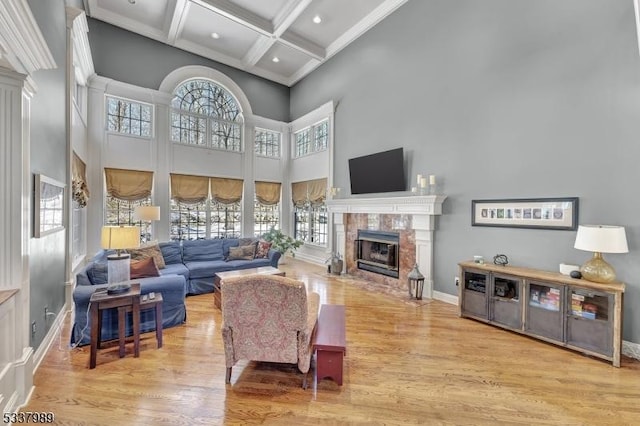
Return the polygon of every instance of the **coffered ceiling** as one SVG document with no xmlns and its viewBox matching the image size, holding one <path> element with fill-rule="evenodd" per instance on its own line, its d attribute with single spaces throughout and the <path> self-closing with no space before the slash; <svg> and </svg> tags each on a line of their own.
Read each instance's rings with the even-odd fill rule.
<svg viewBox="0 0 640 426">
<path fill-rule="evenodd" d="M 86 12 L 89 16 L 170 45 L 243 70 L 285 85 L 291 86 L 387 16 L 408 0 L 84 0 Z"/>
</svg>

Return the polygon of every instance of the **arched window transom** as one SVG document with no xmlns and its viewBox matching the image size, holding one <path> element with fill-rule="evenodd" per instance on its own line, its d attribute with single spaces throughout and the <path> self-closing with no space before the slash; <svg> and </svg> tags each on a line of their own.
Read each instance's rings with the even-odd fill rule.
<svg viewBox="0 0 640 426">
<path fill-rule="evenodd" d="M 212 148 L 234 151 L 242 151 L 242 139 L 241 135 L 242 121 L 242 111 L 236 98 L 226 89 L 209 80 L 199 79 L 193 79 L 185 82 L 176 88 L 171 104 L 172 109 L 171 118 L 171 137 L 174 142 L 204 146 Z"/>
</svg>

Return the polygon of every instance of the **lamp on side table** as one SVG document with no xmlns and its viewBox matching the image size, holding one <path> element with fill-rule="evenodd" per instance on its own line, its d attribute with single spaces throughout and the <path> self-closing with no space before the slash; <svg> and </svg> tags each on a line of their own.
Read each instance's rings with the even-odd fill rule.
<svg viewBox="0 0 640 426">
<path fill-rule="evenodd" d="M 138 226 L 103 226 L 102 231 L 101 245 L 103 249 L 116 249 L 116 254 L 107 255 L 108 275 L 108 281 L 109 285 L 107 290 L 109 294 L 117 294 L 129 291 L 130 287 L 130 255 L 127 253 L 121 253 L 123 249 L 139 247 L 140 233 Z"/>
</svg>

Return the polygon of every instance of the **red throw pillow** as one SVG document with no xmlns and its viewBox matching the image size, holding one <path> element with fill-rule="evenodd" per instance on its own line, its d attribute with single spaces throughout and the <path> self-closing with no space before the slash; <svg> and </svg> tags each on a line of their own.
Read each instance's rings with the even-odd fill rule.
<svg viewBox="0 0 640 426">
<path fill-rule="evenodd" d="M 130 279 L 136 279 L 150 277 L 155 277 L 160 276 L 159 271 L 154 258 L 150 257 L 145 259 L 137 261 L 132 261 L 130 265 Z"/>
<path fill-rule="evenodd" d="M 268 258 L 268 253 L 272 245 L 272 243 L 271 242 L 263 241 L 259 241 L 256 250 L 255 254 L 255 258 Z"/>
</svg>

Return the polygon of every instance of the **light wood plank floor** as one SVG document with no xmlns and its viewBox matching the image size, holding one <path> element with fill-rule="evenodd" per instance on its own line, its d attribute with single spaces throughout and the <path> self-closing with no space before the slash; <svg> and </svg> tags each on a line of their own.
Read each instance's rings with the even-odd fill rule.
<svg viewBox="0 0 640 426">
<path fill-rule="evenodd" d="M 46 355 L 35 376 L 35 391 L 24 411 L 53 411 L 58 425 L 161 425 L 273 424 L 292 425 L 337 424 L 483 424 L 640 425 L 640 361 L 622 357 L 622 368 L 561 348 L 457 316 L 457 307 L 436 300 L 420 306 L 355 285 L 352 280 L 328 275 L 325 268 L 290 259 L 282 268 L 289 276 L 303 280 L 309 289 L 320 293 L 321 302 L 347 305 L 347 349 L 343 387 L 327 379 L 303 391 L 300 372 L 287 365 L 243 362 L 234 367 L 231 384 L 226 386 L 220 312 L 214 308 L 211 294 L 187 298 L 188 323 L 164 331 L 164 348 L 157 350 L 153 333 L 143 335 L 140 358 L 134 359 L 129 344 L 126 358 L 118 359 L 116 346 L 99 352 L 97 369 L 88 370 L 89 348 L 68 349 L 69 318 L 58 341 Z"/>
</svg>

